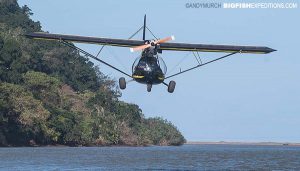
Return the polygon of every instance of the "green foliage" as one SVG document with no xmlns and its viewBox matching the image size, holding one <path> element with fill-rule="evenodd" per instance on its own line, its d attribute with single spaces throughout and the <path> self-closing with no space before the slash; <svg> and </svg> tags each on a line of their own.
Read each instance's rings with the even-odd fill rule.
<svg viewBox="0 0 300 171">
<path fill-rule="evenodd" d="M 107 145 L 181 145 L 185 140 L 176 127 L 169 122 L 160 118 L 153 118 L 145 119 L 141 109 L 136 105 L 119 101 L 120 92 L 116 85 L 115 81 L 106 76 L 87 59 L 74 50 L 52 41 L 34 40 L 27 39 L 23 35 L 28 32 L 41 31 L 40 23 L 32 21 L 29 17 L 32 13 L 28 6 L 20 7 L 16 0 L 0 0 L 0 146 L 20 146 L 58 144 L 63 144 L 72 146 Z"/>
<path fill-rule="evenodd" d="M 145 123 L 146 127 L 149 131 L 147 133 L 149 137 L 153 144 L 158 145 L 179 145 L 186 141 L 185 140 L 184 138 L 175 126 L 170 122 L 161 118 L 148 118 L 150 119 L 146 119 Z"/>
<path fill-rule="evenodd" d="M 57 143 L 61 144 L 65 144 L 73 146 L 80 145 L 88 145 L 93 143 L 92 140 L 92 120 L 89 118 L 79 114 L 80 113 L 76 113 L 60 109 L 54 109 L 56 108 L 48 110 L 52 113 L 50 120 L 49 118 L 50 127 L 54 129 L 56 131 L 60 133 L 60 134 L 56 142 Z"/>
<path fill-rule="evenodd" d="M 0 80 L 6 81 L 14 83 L 20 83 L 21 79 L 21 75 L 20 72 L 22 72 L 25 68 L 27 68 L 22 65 L 22 57 L 21 59 L 22 53 L 20 47 L 17 41 L 12 39 L 6 40 L 4 40 L 0 38 L 0 42 L 2 46 L 0 53 Z"/>
<path fill-rule="evenodd" d="M 26 88 L 32 92 L 36 98 L 41 100 L 46 104 L 53 104 L 58 105 L 60 101 L 59 92 L 58 90 L 61 83 L 57 78 L 51 77 L 44 73 L 38 72 L 30 71 L 25 74 L 24 75 L 24 84 Z"/>
<path fill-rule="evenodd" d="M 2 131 L 7 138 L 8 142 L 12 141 L 16 144 L 27 144 L 29 140 L 34 140 L 34 141 L 42 144 L 50 141 L 55 140 L 57 133 L 51 129 L 45 124 L 50 114 L 43 106 L 42 102 L 34 98 L 32 94 L 24 89 L 22 86 L 8 83 L 0 83 L 0 90 L 1 93 L 0 98 L 0 112 L 1 118 Z M 42 137 L 35 135 L 43 135 Z M 21 136 L 15 136 L 19 134 Z"/>
<path fill-rule="evenodd" d="M 28 16 L 32 14 L 30 10 L 27 6 L 20 8 L 16 0 L 1 0 L 0 3 L 0 15 L 1 15 L 0 19 L 0 23 L 8 23 L 10 27 L 14 28 L 19 27 L 26 29 L 30 31 L 40 31 L 41 27 L 39 22 L 35 22 L 30 19 L 29 18 Z"/>
</svg>

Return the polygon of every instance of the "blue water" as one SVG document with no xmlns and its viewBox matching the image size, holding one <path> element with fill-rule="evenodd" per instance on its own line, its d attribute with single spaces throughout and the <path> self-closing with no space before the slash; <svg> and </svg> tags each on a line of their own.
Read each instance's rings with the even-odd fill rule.
<svg viewBox="0 0 300 171">
<path fill-rule="evenodd" d="M 88 147 L 45 147 L 31 148 L 27 147 L 17 148 L 0 148 L 0 170 L 145 170 L 143 169 L 152 170 L 300 170 L 300 147 L 282 146 L 257 146 L 235 145 L 185 145 L 178 147 Z"/>
</svg>

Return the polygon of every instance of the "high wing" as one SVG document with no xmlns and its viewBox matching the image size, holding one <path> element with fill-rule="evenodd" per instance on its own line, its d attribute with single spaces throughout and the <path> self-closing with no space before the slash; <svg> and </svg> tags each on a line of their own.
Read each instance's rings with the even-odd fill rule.
<svg viewBox="0 0 300 171">
<path fill-rule="evenodd" d="M 130 47 L 142 45 L 144 44 L 144 41 L 140 40 L 136 40 L 120 39 L 103 38 L 93 37 L 79 36 L 73 35 L 53 34 L 42 32 L 35 32 L 33 33 L 29 33 L 24 36 L 35 39 L 57 40 L 61 40 L 65 41 L 82 43 L 99 44 L 104 45 L 115 46 L 126 47 Z"/>
<path fill-rule="evenodd" d="M 263 54 L 272 52 L 277 50 L 272 49 L 268 47 L 260 46 L 245 46 L 223 45 L 218 45 L 200 44 L 178 43 L 162 43 L 158 46 L 160 50 L 186 51 L 191 51 L 214 52 L 218 52 L 231 53 L 235 52 L 246 53 L 261 53 Z M 56 34 L 52 34 L 43 32 L 35 32 L 33 33 L 26 34 L 27 37 L 36 39 L 59 40 L 74 42 L 83 43 L 99 44 L 104 45 L 124 47 L 134 47 L 144 45 L 144 41 L 142 40 L 115 39 L 107 38 L 91 37 L 71 35 Z"/>
<path fill-rule="evenodd" d="M 197 44 L 179 43 L 164 43 L 160 44 L 160 49 L 163 50 L 183 51 L 193 51 L 212 52 L 220 52 L 231 53 L 235 52 L 248 53 L 261 53 L 263 54 L 272 52 L 277 50 L 272 49 L 268 47 L 260 46 L 244 46 L 224 45 L 217 45 L 201 44 Z"/>
</svg>

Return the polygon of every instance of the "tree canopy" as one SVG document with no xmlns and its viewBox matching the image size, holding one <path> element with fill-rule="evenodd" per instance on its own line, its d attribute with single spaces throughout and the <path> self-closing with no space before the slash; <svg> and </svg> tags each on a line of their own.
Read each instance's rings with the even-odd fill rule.
<svg viewBox="0 0 300 171">
<path fill-rule="evenodd" d="M 101 68 L 95 67 L 93 63 L 76 51 L 53 41 L 31 40 L 23 36 L 26 32 L 41 31 L 41 24 L 30 19 L 32 12 L 28 6 L 20 7 L 16 0 L 0 0 L 0 146 L 26 146 L 60 144 L 73 146 L 106 145 L 180 145 L 184 143 L 185 139 L 173 124 L 161 118 L 145 118 L 138 105 L 126 103 L 117 99 L 122 95 L 114 81 L 101 72 Z"/>
</svg>

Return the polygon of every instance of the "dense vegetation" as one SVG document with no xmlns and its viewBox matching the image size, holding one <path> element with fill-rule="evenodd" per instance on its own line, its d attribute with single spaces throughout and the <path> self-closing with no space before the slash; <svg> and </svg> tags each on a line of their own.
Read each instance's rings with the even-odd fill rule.
<svg viewBox="0 0 300 171">
<path fill-rule="evenodd" d="M 93 63 L 74 50 L 52 41 L 30 40 L 21 35 L 28 32 L 41 31 L 40 22 L 35 22 L 30 19 L 31 11 L 27 6 L 20 7 L 16 0 L 0 0 L 0 146 L 21 146 L 59 144 L 74 146 L 105 145 L 181 145 L 185 140 L 179 131 L 169 122 L 160 118 L 145 118 L 140 108 L 134 104 L 129 104 L 118 100 L 121 94 L 114 81 L 100 72 L 100 68 L 94 67 Z"/>
</svg>

